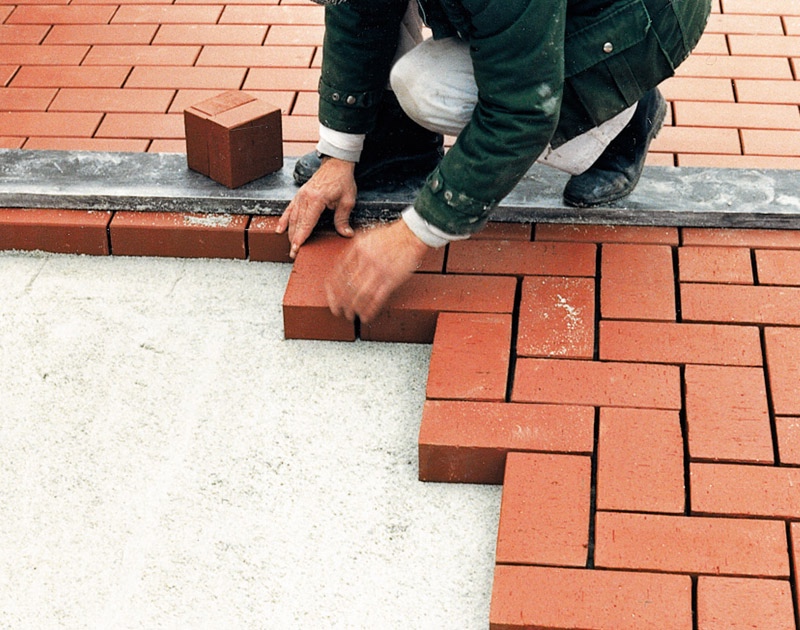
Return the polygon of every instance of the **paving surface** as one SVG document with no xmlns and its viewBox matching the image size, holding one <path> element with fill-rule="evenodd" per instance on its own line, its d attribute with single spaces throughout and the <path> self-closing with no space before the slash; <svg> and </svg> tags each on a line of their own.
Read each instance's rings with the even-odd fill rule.
<svg viewBox="0 0 800 630">
<path fill-rule="evenodd" d="M 332 319 L 321 298 L 320 278 L 344 242 L 323 232 L 288 266 L 285 242 L 272 236 L 273 218 L 248 209 L 242 214 L 143 213 L 118 207 L 85 209 L 17 208 L 0 212 L 0 249 L 54 251 L 0 253 L 0 365 L 4 486 L 0 511 L 0 625 L 11 627 L 188 627 L 593 628 L 798 628 L 798 561 L 800 533 L 800 230 L 762 230 L 757 216 L 748 229 L 636 226 L 506 223 L 433 255 L 380 319 L 368 327 Z M 0 3 L 0 146 L 10 149 L 182 152 L 183 108 L 225 89 L 243 89 L 282 107 L 286 156 L 313 147 L 322 13 L 305 0 L 260 3 Z M 696 54 L 663 87 L 671 114 L 648 159 L 651 166 L 743 168 L 741 181 L 782 181 L 781 194 L 760 203 L 786 208 L 800 161 L 800 8 L 796 0 L 720 0 Z M 739 193 L 728 200 L 745 215 Z"/>
</svg>

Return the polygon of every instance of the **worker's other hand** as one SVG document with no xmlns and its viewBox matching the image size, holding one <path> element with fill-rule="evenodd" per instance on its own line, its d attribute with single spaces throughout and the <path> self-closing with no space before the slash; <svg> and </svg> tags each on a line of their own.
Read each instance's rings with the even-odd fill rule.
<svg viewBox="0 0 800 630">
<path fill-rule="evenodd" d="M 367 230 L 359 234 L 345 249 L 326 281 L 326 291 L 329 307 L 334 315 L 343 316 L 352 321 L 357 315 L 364 323 L 374 319 L 394 291 L 402 285 L 416 271 L 429 248 L 411 231 L 402 219 L 391 224 Z"/>
<path fill-rule="evenodd" d="M 355 163 L 327 157 L 322 160 L 321 166 L 308 182 L 301 187 L 280 218 L 276 232 L 280 234 L 287 231 L 290 244 L 290 257 L 294 260 L 299 249 L 309 237 L 326 208 L 334 210 L 334 225 L 337 232 L 344 237 L 352 237 L 354 233 L 349 222 L 350 215 L 355 205 L 357 189 L 354 177 Z"/>
</svg>

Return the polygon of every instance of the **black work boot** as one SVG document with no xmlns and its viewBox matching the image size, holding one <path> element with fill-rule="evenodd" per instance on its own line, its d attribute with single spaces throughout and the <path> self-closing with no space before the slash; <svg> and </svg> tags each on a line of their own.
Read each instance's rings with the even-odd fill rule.
<svg viewBox="0 0 800 630">
<path fill-rule="evenodd" d="M 361 157 L 355 168 L 355 179 L 359 188 L 372 188 L 383 184 L 398 183 L 413 177 L 425 177 L 436 167 L 443 157 L 443 136 L 425 129 L 410 119 L 401 108 L 393 92 L 386 90 L 379 106 L 375 129 L 366 135 Z M 320 167 L 322 157 L 316 150 L 298 158 L 293 175 L 297 185 L 305 184 Z"/>
<path fill-rule="evenodd" d="M 650 143 L 660 130 L 666 114 L 666 102 L 658 89 L 655 88 L 645 94 L 639 102 L 632 118 L 589 169 L 583 173 L 570 178 L 563 192 L 563 199 L 567 205 L 575 207 L 589 207 L 601 205 L 620 199 L 630 194 L 638 182 L 642 172 Z"/>
</svg>

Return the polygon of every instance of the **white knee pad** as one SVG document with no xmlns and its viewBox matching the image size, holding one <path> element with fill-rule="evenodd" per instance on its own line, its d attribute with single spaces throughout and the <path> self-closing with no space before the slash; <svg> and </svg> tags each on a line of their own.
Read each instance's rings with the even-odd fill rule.
<svg viewBox="0 0 800 630">
<path fill-rule="evenodd" d="M 455 38 L 441 40 L 425 40 L 397 61 L 391 72 L 390 83 L 399 103 L 410 118 L 425 128 L 446 135 L 457 136 L 470 119 L 477 100 L 477 90 L 467 44 Z"/>
</svg>

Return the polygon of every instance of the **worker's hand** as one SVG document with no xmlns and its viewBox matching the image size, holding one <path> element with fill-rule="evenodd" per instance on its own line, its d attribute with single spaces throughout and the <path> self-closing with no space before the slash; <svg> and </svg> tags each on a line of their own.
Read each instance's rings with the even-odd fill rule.
<svg viewBox="0 0 800 630">
<path fill-rule="evenodd" d="M 351 321 L 357 316 L 364 322 L 369 322 L 378 314 L 392 293 L 406 281 L 416 271 L 429 248 L 411 231 L 402 219 L 387 226 L 377 227 L 360 233 L 346 248 L 326 282 L 326 290 L 329 306 L 333 314 L 339 316 L 343 315 Z"/>
<path fill-rule="evenodd" d="M 294 259 L 299 249 L 311 234 L 324 210 L 328 208 L 334 210 L 334 225 L 337 232 L 344 237 L 352 237 L 354 233 L 349 223 L 349 218 L 355 204 L 357 189 L 354 177 L 355 163 L 334 158 L 326 157 L 317 171 L 306 184 L 301 187 L 280 218 L 276 232 L 280 234 L 287 231 L 290 244 L 290 257 Z"/>
</svg>

